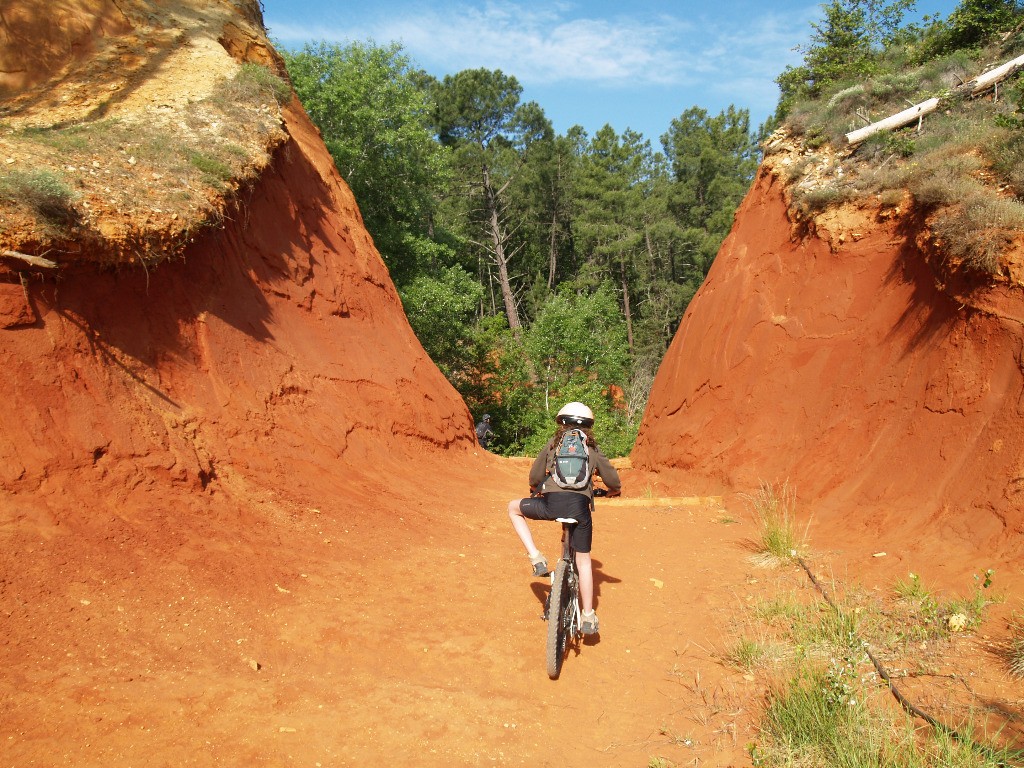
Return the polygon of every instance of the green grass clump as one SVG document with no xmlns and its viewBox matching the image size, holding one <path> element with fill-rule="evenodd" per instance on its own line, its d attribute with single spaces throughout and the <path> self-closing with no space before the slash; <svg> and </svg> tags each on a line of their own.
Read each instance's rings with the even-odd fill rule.
<svg viewBox="0 0 1024 768">
<path fill-rule="evenodd" d="M 756 667 L 767 655 L 767 650 L 762 644 L 748 638 L 741 638 L 731 651 L 726 654 L 725 659 L 731 665 L 744 670 L 750 670 Z"/>
<path fill-rule="evenodd" d="M 47 170 L 36 170 L 28 171 L 12 170 L 0 174 L 0 199 L 16 205 L 21 205 L 36 213 L 47 221 L 57 224 L 68 224 L 76 218 L 74 206 L 75 195 L 71 188 L 54 172 Z"/>
<path fill-rule="evenodd" d="M 957 597 L 942 602 L 924 586 L 917 574 L 910 573 L 906 580 L 898 579 L 893 590 L 903 610 L 898 621 L 904 638 L 910 640 L 922 640 L 947 637 L 952 634 L 976 629 L 980 625 L 985 607 L 991 602 L 986 591 L 991 587 L 994 571 L 990 569 L 975 577 L 975 585 L 972 594 L 966 597 Z"/>
<path fill-rule="evenodd" d="M 989 739 L 976 736 L 969 728 L 960 730 L 956 737 L 943 730 L 918 730 L 910 718 L 877 700 L 885 694 L 877 688 L 869 689 L 842 669 L 803 670 L 769 695 L 769 702 L 761 722 L 762 743 L 749 746 L 753 765 L 759 768 L 934 768 L 999 768 L 1019 764 L 1020 754 L 1008 748 L 991 744 Z"/>
<path fill-rule="evenodd" d="M 88 125 L 74 125 L 61 128 L 55 128 L 51 126 L 30 126 L 21 130 L 21 135 L 62 152 L 83 152 L 94 149 L 94 141 L 97 135 L 101 135 L 109 130 L 110 122 L 105 122 Z"/>
<path fill-rule="evenodd" d="M 913 640 L 951 634 L 947 620 L 961 612 L 969 626 L 980 619 L 993 578 L 992 569 L 976 574 L 973 594 L 944 602 L 929 591 L 915 573 L 897 581 L 893 588 L 897 606 L 879 602 L 875 594 L 860 589 L 844 590 L 837 583 L 830 586 L 831 599 L 804 605 L 794 593 L 753 605 L 753 614 L 766 623 L 774 639 L 755 641 L 742 637 L 723 658 L 725 662 L 749 671 L 772 667 L 758 741 L 747 746 L 753 766 L 764 768 L 993 768 L 1020 764 L 1021 755 L 1000 744 L 1000 734 L 976 734 L 971 715 L 964 721 L 948 724 L 957 731 L 926 727 L 895 706 L 868 653 L 868 637 L 894 638 L 897 645 Z M 1024 621 L 1016 633 L 1018 668 L 1024 675 Z M 903 629 L 907 622 L 921 628 L 930 621 L 927 634 L 912 635 Z M 899 654 L 899 650 L 887 644 L 881 652 Z"/>
<path fill-rule="evenodd" d="M 214 98 L 219 104 L 254 104 L 263 101 L 274 102 L 279 105 L 286 103 L 291 95 L 291 86 L 263 65 L 248 62 L 242 64 L 238 72 L 231 78 L 218 85 Z"/>
<path fill-rule="evenodd" d="M 791 628 L 805 622 L 808 614 L 811 609 L 797 600 L 795 595 L 764 601 L 754 606 L 754 616 L 771 626 L 785 625 Z"/>
<path fill-rule="evenodd" d="M 232 169 L 227 163 L 223 162 L 219 159 L 202 152 L 194 150 L 187 150 L 186 154 L 191 165 L 200 171 L 211 180 L 222 182 L 230 180 L 233 175 Z"/>
<path fill-rule="evenodd" d="M 794 204 L 799 208 L 804 215 L 812 215 L 851 200 L 856 197 L 854 188 L 847 184 L 833 183 L 803 191 L 799 189 L 794 190 L 793 197 Z"/>
<path fill-rule="evenodd" d="M 791 560 L 797 557 L 802 544 L 797 537 L 795 515 L 796 495 L 787 482 L 777 486 L 763 482 L 755 493 L 744 496 L 751 507 L 760 532 L 760 540 L 759 545 L 762 552 L 784 560 Z"/>
<path fill-rule="evenodd" d="M 867 710 L 863 703 L 850 696 L 849 682 L 829 670 L 805 669 L 798 672 L 784 687 L 772 693 L 761 724 L 762 732 L 776 745 L 771 752 L 765 752 L 760 760 L 755 760 L 756 765 L 833 765 L 839 754 L 848 754 L 857 741 L 854 735 L 867 733 Z"/>
<path fill-rule="evenodd" d="M 1000 274 L 1000 256 L 1012 246 L 1014 236 L 1024 229 L 1024 205 L 985 191 L 978 191 L 965 198 L 959 205 L 953 206 L 936 218 L 932 228 L 944 244 L 944 251 L 950 259 L 971 269 L 991 274 Z"/>
</svg>

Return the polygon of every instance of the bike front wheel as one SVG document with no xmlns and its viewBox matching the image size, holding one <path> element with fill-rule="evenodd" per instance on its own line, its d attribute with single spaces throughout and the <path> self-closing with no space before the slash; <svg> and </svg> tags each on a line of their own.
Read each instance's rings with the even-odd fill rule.
<svg viewBox="0 0 1024 768">
<path fill-rule="evenodd" d="M 565 559 L 560 559 L 555 569 L 549 601 L 546 657 L 548 674 L 551 679 L 558 679 L 566 649 L 568 637 L 568 628 L 566 620 L 571 599 L 568 568 Z"/>
</svg>

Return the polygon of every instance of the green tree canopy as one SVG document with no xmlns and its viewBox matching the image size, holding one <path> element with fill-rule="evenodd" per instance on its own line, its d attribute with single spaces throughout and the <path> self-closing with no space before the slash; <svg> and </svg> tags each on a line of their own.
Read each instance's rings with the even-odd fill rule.
<svg viewBox="0 0 1024 768">
<path fill-rule="evenodd" d="M 974 47 L 980 45 L 995 34 L 1009 30 L 1021 21 L 1024 10 L 1024 5 L 1018 0 L 961 0 L 948 19 L 946 34 L 942 37 L 941 48 L 945 50 L 955 50 Z"/>
<path fill-rule="evenodd" d="M 475 356 L 472 341 L 477 310 L 483 295 L 483 287 L 457 265 L 441 269 L 437 277 L 421 273 L 400 290 L 403 305 L 408 319 L 425 350 L 449 379 L 462 374 Z"/>
<path fill-rule="evenodd" d="M 757 167 L 756 146 L 749 126 L 749 111 L 731 106 L 713 118 L 703 108 L 693 107 L 672 121 L 669 130 L 661 139 L 674 181 L 670 204 L 684 233 L 688 259 L 705 274 L 732 225 L 733 214 L 749 188 Z"/>
<path fill-rule="evenodd" d="M 552 432 L 554 415 L 565 402 L 576 400 L 584 402 L 593 409 L 597 418 L 598 435 L 609 441 L 609 449 L 616 455 L 631 443 L 636 431 L 627 422 L 622 395 L 629 373 L 629 358 L 625 341 L 625 324 L 613 289 L 606 284 L 591 292 L 574 290 L 566 283 L 541 309 L 526 335 L 525 348 L 539 379 L 539 397 L 535 399 L 533 436 L 527 442 L 527 449 L 532 452 L 540 449 Z"/>
<path fill-rule="evenodd" d="M 522 167 L 526 151 L 535 141 L 552 138 L 551 126 L 536 102 L 520 103 L 521 87 L 516 79 L 497 70 L 473 69 L 446 76 L 435 89 L 435 124 L 441 143 L 454 149 L 458 169 L 468 197 L 465 210 L 475 223 L 482 266 L 481 273 L 489 276 L 495 272 L 509 326 L 517 335 L 522 325 L 510 268 L 516 249 L 511 233 L 516 227 L 509 219 L 509 208 L 506 197 L 511 183 Z"/>
<path fill-rule="evenodd" d="M 796 49 L 804 55 L 803 65 L 795 67 L 789 66 L 775 79 L 782 92 L 777 117 L 783 117 L 798 98 L 818 97 L 829 84 L 846 79 L 866 76 L 874 72 L 876 53 L 897 31 L 906 12 L 914 7 L 915 0 L 832 0 L 821 5 L 824 15 L 822 22 L 812 22 L 813 33 L 809 44 Z"/>
<path fill-rule="evenodd" d="M 300 100 L 319 129 L 341 175 L 352 189 L 365 222 L 397 284 L 409 280 L 433 251 L 427 241 L 437 197 L 450 175 L 446 150 L 433 137 L 429 91 L 423 88 L 424 74 L 415 70 L 399 44 L 352 43 L 342 47 L 324 42 L 306 45 L 299 53 L 284 53 L 288 71 Z"/>
<path fill-rule="evenodd" d="M 625 325 L 613 290 L 604 285 L 592 293 L 574 291 L 566 284 L 543 307 L 531 326 L 526 338 L 526 350 L 550 394 L 556 397 L 576 377 L 593 378 L 605 385 L 622 385 L 626 379 L 629 362 L 625 347 Z"/>
</svg>

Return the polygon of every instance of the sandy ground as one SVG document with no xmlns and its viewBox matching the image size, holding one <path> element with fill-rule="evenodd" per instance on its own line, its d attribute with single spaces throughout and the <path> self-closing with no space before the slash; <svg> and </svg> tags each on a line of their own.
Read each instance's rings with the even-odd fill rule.
<svg viewBox="0 0 1024 768">
<path fill-rule="evenodd" d="M 748 607 L 773 595 L 798 593 L 801 600 L 821 601 L 798 567 L 766 568 L 752 556 L 758 532 L 743 506 L 720 498 L 603 500 L 596 511 L 595 561 L 601 634 L 569 652 L 559 681 L 549 681 L 545 669 L 545 625 L 539 618 L 548 582 L 528 577 L 528 565 L 508 522 L 504 505 L 523 489 L 527 463 L 509 459 L 493 470 L 491 487 L 446 492 L 443 472 L 404 490 L 389 504 L 340 503 L 286 513 L 268 506 L 232 537 L 233 519 L 207 520 L 198 531 L 185 524 L 160 532 L 149 519 L 93 521 L 108 529 L 104 539 L 37 520 L 8 521 L 4 532 L 19 558 L 7 550 L 0 605 L 4 610 L 1 761 L 16 766 L 284 765 L 288 766 L 423 765 L 639 766 L 658 756 L 681 766 L 750 765 L 746 746 L 755 741 L 768 680 L 722 661 L 741 636 L 757 637 Z M 994 690 L 1005 711 L 1020 713 L 1020 692 L 997 666 L 980 633 L 946 650 L 962 658 L 950 680 L 934 661 L 934 680 L 917 682 L 918 703 L 941 710 L 950 687 Z M 549 558 L 557 551 L 557 525 L 533 524 Z M 986 696 L 974 695 L 972 707 L 983 710 Z M 837 584 L 834 566 L 818 563 Z"/>
</svg>

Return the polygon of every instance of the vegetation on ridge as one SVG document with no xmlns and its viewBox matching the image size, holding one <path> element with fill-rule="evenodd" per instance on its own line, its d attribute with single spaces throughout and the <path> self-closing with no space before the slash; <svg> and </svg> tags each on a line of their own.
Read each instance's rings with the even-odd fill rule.
<svg viewBox="0 0 1024 768">
<path fill-rule="evenodd" d="M 277 106 L 291 95 L 286 83 L 261 65 L 243 64 L 231 78 L 223 79 L 208 97 L 188 104 L 182 113 L 171 116 L 138 115 L 45 123 L 15 120 L 0 123 L 0 155 L 8 160 L 0 169 L 0 221 L 4 248 L 16 248 L 22 239 L 59 251 L 63 242 L 91 243 L 91 256 L 113 265 L 132 263 L 154 264 L 179 252 L 197 230 L 220 218 L 226 198 L 267 164 L 270 150 L 284 139 Z M 112 216 L 125 231 L 123 240 L 112 238 L 99 222 Z"/>
<path fill-rule="evenodd" d="M 1024 109 L 1024 85 L 1019 78 L 1007 82 L 991 93 L 971 99 L 959 94 L 956 87 L 999 64 L 1024 54 L 1024 6 L 1014 0 L 964 0 L 947 20 L 925 18 L 924 25 L 899 25 L 903 11 L 912 4 L 906 0 L 890 3 L 836 0 L 824 6 L 826 19 L 816 26 L 802 66 L 788 68 L 777 80 L 783 93 L 774 122 L 802 140 L 807 150 L 802 162 L 788 171 L 794 186 L 794 206 L 807 217 L 830 205 L 874 195 L 886 206 L 898 206 L 907 190 L 914 203 L 930 215 L 930 226 L 946 268 L 972 270 L 995 276 L 1006 275 L 1003 255 L 1024 233 L 1024 138 L 1021 128 Z M 943 109 L 902 130 L 877 133 L 851 150 L 845 134 L 934 97 L 941 98 Z"/>
</svg>

